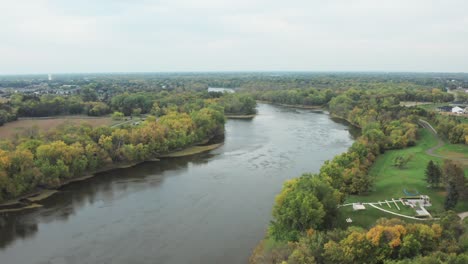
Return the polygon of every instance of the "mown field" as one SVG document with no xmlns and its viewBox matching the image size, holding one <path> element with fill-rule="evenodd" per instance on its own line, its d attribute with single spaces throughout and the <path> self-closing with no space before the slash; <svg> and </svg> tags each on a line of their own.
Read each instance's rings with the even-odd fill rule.
<svg viewBox="0 0 468 264">
<path fill-rule="evenodd" d="M 420 137 L 416 146 L 404 149 L 387 151 L 384 155 L 379 156 L 369 173 L 375 178 L 375 183 L 372 191 L 367 195 L 354 195 L 349 197 L 345 203 L 360 202 L 375 202 L 400 198 L 405 196 L 404 189 L 411 191 L 416 191 L 430 196 L 433 205 L 427 209 L 434 215 L 442 212 L 445 196 L 445 190 L 442 188 L 438 189 L 428 188 L 425 179 L 424 171 L 429 161 L 432 160 L 442 165 L 443 159 L 431 156 L 426 153 L 427 150 L 437 145 L 437 138 L 424 128 L 419 131 Z M 351 207 L 344 208 L 340 209 L 342 214 L 340 218 L 344 219 L 350 217 L 355 225 L 368 226 L 373 224 L 375 220 L 381 217 L 397 217 L 367 206 L 365 211 L 354 212 Z M 437 154 L 443 153 L 458 157 L 467 155 L 468 148 L 460 145 L 447 144 L 438 150 Z M 393 161 L 398 156 L 412 157 L 406 166 L 401 169 L 393 166 Z M 459 212 L 468 211 L 468 203 L 459 202 L 455 210 Z M 383 206 L 382 208 L 389 210 L 388 206 Z M 399 212 L 393 208 L 394 209 L 390 211 Z M 405 214 L 403 210 L 399 213 Z"/>
<path fill-rule="evenodd" d="M 467 145 L 457 144 L 447 144 L 438 149 L 434 151 L 436 154 L 444 156 L 450 159 L 467 159 L 468 161 L 468 147 Z"/>
<path fill-rule="evenodd" d="M 108 126 L 112 125 L 116 123 L 110 116 L 102 117 L 76 116 L 61 116 L 59 117 L 43 118 L 39 118 L 23 119 L 12 122 L 7 123 L 0 127 L 0 138 L 12 138 L 16 135 L 26 135 L 35 131 L 44 132 L 54 129 L 63 124 L 69 123 L 72 124 L 77 124 L 88 123 L 94 127 L 101 126 Z"/>
</svg>

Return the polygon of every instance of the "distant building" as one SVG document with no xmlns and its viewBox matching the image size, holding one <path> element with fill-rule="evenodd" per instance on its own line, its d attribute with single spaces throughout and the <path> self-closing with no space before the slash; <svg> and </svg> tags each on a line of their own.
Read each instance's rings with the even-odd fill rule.
<svg viewBox="0 0 468 264">
<path fill-rule="evenodd" d="M 456 107 L 453 107 L 451 111 L 452 113 L 461 114 L 464 112 L 464 109 L 458 106 L 454 106 Z"/>
<path fill-rule="evenodd" d="M 50 74 L 48 74 L 48 80 L 51 81 L 52 81 L 52 75 Z"/>
</svg>

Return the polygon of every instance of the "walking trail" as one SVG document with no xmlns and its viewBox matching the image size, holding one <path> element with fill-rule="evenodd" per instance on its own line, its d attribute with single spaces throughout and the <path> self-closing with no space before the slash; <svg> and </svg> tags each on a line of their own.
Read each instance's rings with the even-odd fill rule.
<svg viewBox="0 0 468 264">
<path fill-rule="evenodd" d="M 447 157 L 442 155 L 436 154 L 435 151 L 440 148 L 445 144 L 443 140 L 439 137 L 436 131 L 427 121 L 420 119 L 419 122 L 420 125 L 427 129 L 437 138 L 438 142 L 436 146 L 432 147 L 426 151 L 426 155 L 427 154 L 431 156 L 440 158 L 445 159 L 447 159 Z M 468 160 L 467 158 L 463 158 L 451 157 L 450 160 L 463 161 L 468 162 Z"/>
<path fill-rule="evenodd" d="M 436 154 L 433 153 L 438 149 L 440 148 L 445 144 L 443 141 L 438 135 L 436 131 L 427 121 L 420 119 L 419 122 L 420 125 L 427 129 L 436 137 L 438 141 L 437 145 L 427 150 L 426 153 L 427 154 L 431 156 L 440 158 L 444 159 L 448 157 Z M 468 210 L 467 212 L 463 212 L 458 214 L 458 215 L 461 219 L 462 220 L 467 217 L 468 217 Z M 464 158 L 451 158 L 449 159 L 460 161 L 468 161 L 468 159 Z"/>
</svg>

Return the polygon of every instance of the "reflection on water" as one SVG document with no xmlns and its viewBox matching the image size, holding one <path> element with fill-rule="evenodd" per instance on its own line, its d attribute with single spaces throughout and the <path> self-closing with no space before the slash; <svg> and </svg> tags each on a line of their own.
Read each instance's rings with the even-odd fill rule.
<svg viewBox="0 0 468 264">
<path fill-rule="evenodd" d="M 304 172 L 316 172 L 324 161 L 345 150 L 351 145 L 352 139 L 346 126 L 332 121 L 327 115 L 307 110 L 276 107 L 262 104 L 259 108 L 259 115 L 252 120 L 229 120 L 226 126 L 225 144 L 217 150 L 190 157 L 164 160 L 157 162 L 147 162 L 131 168 L 115 170 L 99 174 L 94 178 L 63 187 L 60 192 L 43 202 L 44 207 L 31 211 L 0 215 L 0 263 L 245 263 L 253 247 L 262 237 L 270 219 L 274 197 L 280 190 L 284 180 L 297 176 Z"/>
</svg>

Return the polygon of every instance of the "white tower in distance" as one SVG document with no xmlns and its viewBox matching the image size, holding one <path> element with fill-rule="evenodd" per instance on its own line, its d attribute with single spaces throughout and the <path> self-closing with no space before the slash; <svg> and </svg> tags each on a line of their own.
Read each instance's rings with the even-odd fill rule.
<svg viewBox="0 0 468 264">
<path fill-rule="evenodd" d="M 48 74 L 48 80 L 51 81 L 52 79 L 52 75 L 50 74 Z"/>
</svg>

